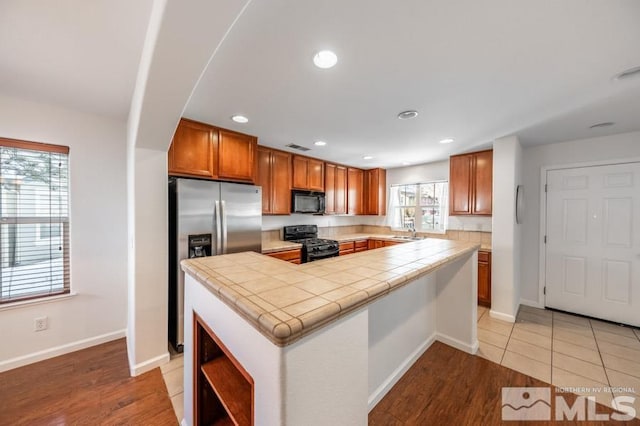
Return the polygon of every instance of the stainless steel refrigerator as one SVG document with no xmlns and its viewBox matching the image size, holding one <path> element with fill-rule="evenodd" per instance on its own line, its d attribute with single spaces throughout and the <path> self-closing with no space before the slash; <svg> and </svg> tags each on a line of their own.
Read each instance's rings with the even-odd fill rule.
<svg viewBox="0 0 640 426">
<path fill-rule="evenodd" d="M 177 351 L 182 352 L 184 337 L 184 273 L 180 267 L 180 261 L 190 258 L 248 251 L 261 252 L 262 200 L 261 187 L 249 185 L 170 177 L 169 182 L 169 319 L 168 330 L 169 340 Z"/>
</svg>

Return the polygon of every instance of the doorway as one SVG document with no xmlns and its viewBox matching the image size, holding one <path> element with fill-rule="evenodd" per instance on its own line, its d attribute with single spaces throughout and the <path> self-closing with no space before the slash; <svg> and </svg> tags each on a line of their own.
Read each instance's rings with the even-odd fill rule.
<svg viewBox="0 0 640 426">
<path fill-rule="evenodd" d="M 545 306 L 625 324 L 640 326 L 640 162 L 553 169 L 546 170 L 546 222 L 545 267 Z"/>
</svg>

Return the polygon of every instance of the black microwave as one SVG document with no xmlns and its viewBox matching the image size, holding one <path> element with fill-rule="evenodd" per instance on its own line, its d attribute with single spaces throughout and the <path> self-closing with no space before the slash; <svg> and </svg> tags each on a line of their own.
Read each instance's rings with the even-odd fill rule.
<svg viewBox="0 0 640 426">
<path fill-rule="evenodd" d="M 325 194 L 322 192 L 306 191 L 292 190 L 291 213 L 323 214 L 325 210 Z"/>
</svg>

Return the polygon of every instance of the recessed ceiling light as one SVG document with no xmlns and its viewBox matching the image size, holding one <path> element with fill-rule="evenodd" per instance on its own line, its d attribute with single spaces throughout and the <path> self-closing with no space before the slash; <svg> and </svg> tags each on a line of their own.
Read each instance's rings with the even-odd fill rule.
<svg viewBox="0 0 640 426">
<path fill-rule="evenodd" d="M 445 138 L 447 139 L 440 140 L 439 143 L 442 144 L 448 144 L 454 142 L 454 139 L 450 138 Z"/>
<path fill-rule="evenodd" d="M 318 141 L 314 142 L 314 145 L 319 146 L 325 146 L 326 144 L 326 142 L 322 141 Z"/>
<path fill-rule="evenodd" d="M 613 126 L 616 123 L 612 122 L 602 122 L 589 126 L 590 130 L 591 129 L 601 128 Z"/>
<path fill-rule="evenodd" d="M 240 123 L 246 123 L 249 121 L 247 117 L 240 115 L 235 115 L 230 118 L 235 122 Z"/>
<path fill-rule="evenodd" d="M 331 68 L 336 65 L 337 61 L 337 56 L 334 52 L 327 50 L 323 50 L 316 53 L 313 59 L 314 64 L 319 68 L 324 69 Z"/>
<path fill-rule="evenodd" d="M 412 164 L 409 162 L 403 162 L 402 165 L 407 166 Z"/>
<path fill-rule="evenodd" d="M 405 120 L 414 118 L 418 116 L 418 112 L 414 110 L 406 110 L 408 111 L 404 111 L 398 114 L 398 118 L 402 120 Z"/>
<path fill-rule="evenodd" d="M 640 75 L 640 66 L 635 66 L 637 67 L 630 68 L 614 76 L 614 79 L 618 80 L 630 78 L 631 77 Z"/>
<path fill-rule="evenodd" d="M 363 157 L 364 160 L 369 160 L 373 159 L 373 156 L 368 155 L 366 155 L 364 156 Z"/>
</svg>

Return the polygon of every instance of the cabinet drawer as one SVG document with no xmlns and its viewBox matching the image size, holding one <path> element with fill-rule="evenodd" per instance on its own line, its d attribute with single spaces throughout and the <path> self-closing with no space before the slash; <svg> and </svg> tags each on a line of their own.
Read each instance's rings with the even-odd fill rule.
<svg viewBox="0 0 640 426">
<path fill-rule="evenodd" d="M 368 241 L 366 240 L 361 240 L 359 241 L 355 241 L 354 244 L 355 248 L 355 252 L 365 251 L 368 250 Z"/>
<path fill-rule="evenodd" d="M 294 261 L 300 261 L 301 255 L 300 249 L 295 249 L 297 250 L 290 250 L 271 253 L 266 254 L 268 255 L 268 256 L 292 262 L 293 263 L 297 263 Z"/>
<path fill-rule="evenodd" d="M 340 251 L 352 250 L 353 252 L 354 248 L 354 242 L 352 241 L 348 242 L 343 242 L 339 244 L 339 247 Z"/>
<path fill-rule="evenodd" d="M 479 250 L 478 253 L 478 261 L 481 262 L 487 262 L 487 264 L 490 260 L 490 253 L 486 251 Z"/>
</svg>

